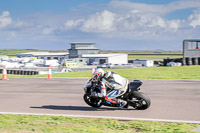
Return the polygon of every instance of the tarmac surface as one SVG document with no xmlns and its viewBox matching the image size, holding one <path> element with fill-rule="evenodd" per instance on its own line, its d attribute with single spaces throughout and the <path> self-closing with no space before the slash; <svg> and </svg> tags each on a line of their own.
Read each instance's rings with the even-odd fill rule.
<svg viewBox="0 0 200 133">
<path fill-rule="evenodd" d="M 146 110 L 134 110 L 133 108 L 125 109 L 112 108 L 104 106 L 103 105 L 100 109 L 96 109 L 89 106 L 84 102 L 83 97 L 84 92 L 83 87 L 87 80 L 88 79 L 74 78 L 56 78 L 49 80 L 42 78 L 13 78 L 9 80 L 0 80 L 0 113 L 29 113 L 52 114 L 59 114 L 71 116 L 81 116 L 105 118 L 111 118 L 111 117 L 131 119 L 150 119 L 178 121 L 191 121 L 200 122 L 200 81 L 196 80 L 141 80 L 143 84 L 140 91 L 145 93 L 149 95 L 151 99 L 151 106 Z"/>
</svg>

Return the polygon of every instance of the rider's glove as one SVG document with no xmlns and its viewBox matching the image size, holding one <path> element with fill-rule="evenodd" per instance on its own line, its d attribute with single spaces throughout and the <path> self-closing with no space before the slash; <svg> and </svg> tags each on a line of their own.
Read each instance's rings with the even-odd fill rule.
<svg viewBox="0 0 200 133">
<path fill-rule="evenodd" d="M 96 97 L 103 98 L 104 96 L 100 93 L 95 92 L 91 92 L 91 96 Z"/>
</svg>

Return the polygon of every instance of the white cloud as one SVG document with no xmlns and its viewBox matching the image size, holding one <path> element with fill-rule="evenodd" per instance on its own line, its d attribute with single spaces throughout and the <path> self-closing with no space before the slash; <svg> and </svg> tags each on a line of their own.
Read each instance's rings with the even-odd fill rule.
<svg viewBox="0 0 200 133">
<path fill-rule="evenodd" d="M 190 26 L 193 26 L 191 27 L 196 28 L 196 26 L 200 26 L 200 8 L 199 10 L 195 10 L 193 14 L 189 16 L 190 24 Z"/>
<path fill-rule="evenodd" d="M 163 18 L 160 16 L 155 15 L 137 14 L 137 12 L 131 13 L 126 14 L 126 15 L 112 12 L 107 10 L 105 10 L 92 15 L 90 15 L 87 19 L 85 18 L 78 20 L 68 20 L 65 24 L 66 27 L 70 27 L 72 31 L 74 29 L 84 32 L 95 33 L 107 34 L 104 36 L 110 37 L 114 37 L 118 33 L 117 37 L 119 37 L 119 35 L 123 35 L 122 37 L 132 38 L 128 36 L 130 36 L 134 34 L 141 35 L 141 38 L 143 38 L 144 34 L 148 34 L 153 33 L 155 34 L 161 31 L 166 32 L 173 32 L 177 31 L 180 25 L 181 21 L 179 20 L 167 20 Z M 123 31 L 123 34 L 119 33 Z"/>
<path fill-rule="evenodd" d="M 42 32 L 44 35 L 47 35 L 53 32 L 53 29 L 51 28 L 44 28 Z"/>
<path fill-rule="evenodd" d="M 173 31 L 177 31 L 180 26 L 181 21 L 179 20 L 171 20 L 173 21 L 169 21 L 169 28 L 173 30 Z"/>
<path fill-rule="evenodd" d="M 68 29 L 72 29 L 77 27 L 81 25 L 82 22 L 84 22 L 84 19 L 79 19 L 81 20 L 74 20 L 76 21 L 72 20 L 69 20 L 64 23 L 64 28 Z"/>
<path fill-rule="evenodd" d="M 154 27 L 158 26 L 164 28 L 166 28 L 166 24 L 164 20 L 165 19 L 160 18 L 162 17 L 156 17 L 158 18 L 152 19 L 152 22 L 150 20 L 149 22 L 153 23 L 152 24 L 152 27 Z"/>
<path fill-rule="evenodd" d="M 81 30 L 84 32 L 109 32 L 114 30 L 114 26 L 113 26 L 114 24 L 116 15 L 113 13 L 109 11 L 105 10 L 99 13 L 98 11 L 95 15 L 91 15 L 85 22 L 84 20 L 82 27 L 81 25 Z"/>
<path fill-rule="evenodd" d="M 90 33 L 94 33 L 101 36 L 108 38 L 116 38 L 139 39 L 149 39 L 153 38 L 158 39 L 162 36 L 171 38 L 177 38 L 173 35 L 183 34 L 183 30 L 186 33 L 190 31 L 190 26 L 196 28 L 200 23 L 200 13 L 196 11 L 195 13 L 190 16 L 190 19 L 181 19 L 183 20 L 177 19 L 169 20 L 164 16 L 167 14 L 179 10 L 191 8 L 199 8 L 200 4 L 200 0 L 183 0 L 175 1 L 165 5 L 154 5 L 150 4 L 136 3 L 128 1 L 121 1 L 115 0 L 109 3 L 108 9 L 103 10 L 102 12 L 98 12 L 94 14 L 77 19 L 73 20 L 68 20 L 65 24 L 66 27 L 70 27 L 71 32 L 73 30 Z"/>
<path fill-rule="evenodd" d="M 132 12 L 136 12 L 134 11 L 140 12 L 151 13 L 164 14 L 178 10 L 186 9 L 191 8 L 199 8 L 200 4 L 200 1 L 198 0 L 180 0 L 172 2 L 168 4 L 152 5 L 154 4 L 137 3 L 128 1 L 124 1 L 114 0 L 110 2 L 109 7 L 114 10 L 117 11 L 117 10 L 121 12 L 128 12 L 126 11 Z"/>
<path fill-rule="evenodd" d="M 0 17 L 0 28 L 5 27 L 8 25 L 12 23 L 12 18 L 11 20 L 10 13 L 8 11 L 4 11 Z"/>
<path fill-rule="evenodd" d="M 67 20 L 63 25 L 61 29 L 65 29 L 70 30 L 71 28 L 71 30 L 75 29 L 79 30 L 83 32 L 88 32 L 99 33 L 110 32 L 114 30 L 114 24 L 116 15 L 113 13 L 106 10 L 105 10 L 101 12 L 97 12 L 96 14 L 91 15 L 87 18 L 85 18 L 74 20 Z"/>
<path fill-rule="evenodd" d="M 170 20 L 165 17 L 168 13 L 172 13 L 177 10 L 192 8 L 196 9 L 200 7 L 200 0 L 181 0 L 177 1 L 164 5 L 157 5 L 137 3 L 132 2 L 128 1 L 123 1 L 113 0 L 108 6 L 104 8 L 98 9 L 98 12 L 91 12 L 93 13 L 78 16 L 74 16 L 70 13 L 62 14 L 50 14 L 46 13 L 34 14 L 28 14 L 28 16 L 19 17 L 17 20 L 11 18 L 9 11 L 5 11 L 0 14 L 0 38 L 7 38 L 11 39 L 15 37 L 15 39 L 23 39 L 42 40 L 43 37 L 46 40 L 56 40 L 63 39 L 62 42 L 72 39 L 93 38 L 94 41 L 96 38 L 105 39 L 112 39 L 139 40 L 175 40 L 178 38 L 194 38 L 200 36 L 199 32 L 200 20 L 200 10 L 195 10 L 193 14 L 191 14 L 189 18 L 183 19 L 176 19 Z"/>
</svg>

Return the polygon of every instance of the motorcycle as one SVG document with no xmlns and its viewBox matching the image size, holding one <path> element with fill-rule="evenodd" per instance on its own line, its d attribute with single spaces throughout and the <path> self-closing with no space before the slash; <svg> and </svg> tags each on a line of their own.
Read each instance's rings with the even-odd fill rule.
<svg viewBox="0 0 200 133">
<path fill-rule="evenodd" d="M 150 107 L 151 102 L 150 97 L 146 94 L 142 92 L 139 92 L 140 88 L 139 88 L 142 84 L 143 83 L 139 80 L 133 80 L 131 83 L 130 81 L 126 92 L 121 96 L 117 97 L 117 99 L 119 99 L 127 101 L 127 104 L 122 108 L 127 108 L 130 106 L 137 110 L 144 110 Z M 95 108 L 99 108 L 103 105 L 105 106 L 116 107 L 120 107 L 120 105 L 111 103 L 105 100 L 104 98 L 91 96 L 92 91 L 93 92 L 100 93 L 101 89 L 101 88 L 98 82 L 92 78 L 85 84 L 84 89 L 85 93 L 83 97 L 84 101 L 90 106 Z M 109 88 L 107 88 L 107 92 L 109 92 Z"/>
</svg>

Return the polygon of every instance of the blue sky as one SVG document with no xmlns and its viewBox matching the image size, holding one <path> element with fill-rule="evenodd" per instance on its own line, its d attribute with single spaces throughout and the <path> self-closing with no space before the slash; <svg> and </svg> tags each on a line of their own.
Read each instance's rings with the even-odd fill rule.
<svg viewBox="0 0 200 133">
<path fill-rule="evenodd" d="M 159 49 L 166 50 L 182 50 L 182 40 L 196 38 L 200 38 L 200 0 L 163 0 L 161 1 L 155 0 L 79 0 L 73 1 L 63 0 L 5 0 L 0 2 L 0 48 L 13 48 L 36 49 L 61 50 L 65 50 L 70 47 L 69 42 L 92 42 L 96 43 L 96 47 L 106 50 L 155 50 Z"/>
</svg>

